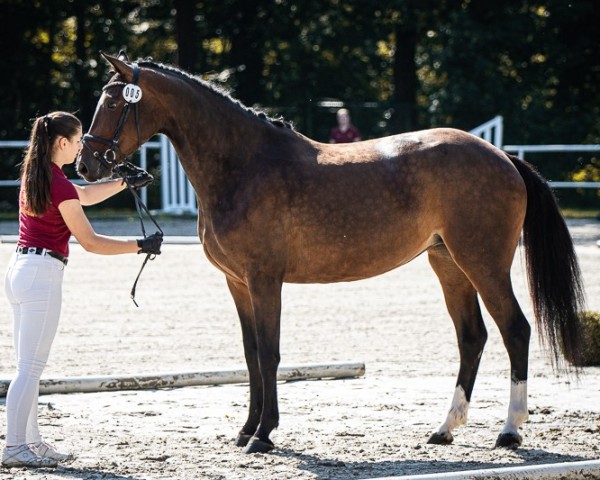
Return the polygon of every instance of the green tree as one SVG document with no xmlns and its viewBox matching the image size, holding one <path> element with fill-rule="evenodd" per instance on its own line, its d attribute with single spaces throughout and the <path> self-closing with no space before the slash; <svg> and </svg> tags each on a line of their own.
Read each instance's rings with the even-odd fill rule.
<svg viewBox="0 0 600 480">
<path fill-rule="evenodd" d="M 87 127 L 108 70 L 98 51 L 116 53 L 125 47 L 131 58 L 152 57 L 158 62 L 174 64 L 230 87 L 234 96 L 249 105 L 258 105 L 286 116 L 302 131 L 324 141 L 334 119 L 335 107 L 318 107 L 322 100 L 338 100 L 359 112 L 352 116 L 369 137 L 433 126 L 452 126 L 469 129 L 500 113 L 505 117 L 505 136 L 511 143 L 598 142 L 600 131 L 600 64 L 598 51 L 600 10 L 589 0 L 568 3 L 561 0 L 547 0 L 534 5 L 524 0 L 508 0 L 499 5 L 479 0 L 386 0 L 378 2 L 327 0 L 256 0 L 224 0 L 220 2 L 175 0 L 171 2 L 119 0 L 37 2 L 0 0 L 0 14 L 9 20 L 0 31 L 3 48 L 0 83 L 5 99 L 1 107 L 0 138 L 25 138 L 31 117 L 57 108 L 78 111 Z"/>
<path fill-rule="evenodd" d="M 600 78 L 599 34 L 595 26 L 600 18 L 591 0 L 584 0 L 570 4 L 556 0 L 548 0 L 542 5 L 520 0 L 509 0 L 500 4 L 491 4 L 482 0 L 464 2 L 437 31 L 432 32 L 427 67 L 432 74 L 433 82 L 422 85 L 430 107 L 430 118 L 432 125 L 450 125 L 468 129 L 497 114 L 505 116 L 505 136 L 513 143 L 551 143 L 560 138 L 560 143 L 577 143 L 598 140 L 599 93 L 596 87 Z"/>
<path fill-rule="evenodd" d="M 51 6 L 45 2 L 41 3 L 35 8 L 22 2 L 11 1 L 0 4 L 0 15 L 3 20 L 3 26 L 0 30 L 0 45 L 4 45 L 0 67 L 0 76 L 2 83 L 3 98 L 0 119 L 0 138 L 13 137 L 22 138 L 29 127 L 29 119 L 39 113 L 44 113 L 53 106 L 55 96 L 48 94 L 57 90 L 61 85 L 56 62 L 53 58 L 54 49 L 58 47 L 62 32 L 58 27 L 65 17 L 61 12 L 66 5 L 60 1 Z M 57 95 L 68 104 L 68 96 L 58 90 Z"/>
</svg>

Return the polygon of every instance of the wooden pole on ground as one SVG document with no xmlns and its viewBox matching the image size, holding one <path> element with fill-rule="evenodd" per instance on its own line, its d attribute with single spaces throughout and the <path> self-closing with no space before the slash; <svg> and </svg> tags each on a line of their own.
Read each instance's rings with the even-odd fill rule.
<svg viewBox="0 0 600 480">
<path fill-rule="evenodd" d="M 111 391 L 168 388 L 174 388 L 190 386 L 203 386 L 243 383 L 248 383 L 248 371 L 244 370 L 187 372 L 181 373 L 149 374 L 122 375 L 120 376 L 72 377 L 49 379 L 40 379 L 40 394 L 71 393 L 83 393 Z M 335 363 L 323 365 L 303 365 L 292 367 L 280 367 L 278 371 L 278 381 L 337 378 L 349 378 L 363 376 L 365 372 L 365 363 Z M 0 397 L 5 397 L 11 380 L 0 380 Z"/>
<path fill-rule="evenodd" d="M 590 460 L 586 461 L 566 462 L 560 463 L 484 469 L 417 475 L 412 475 L 388 477 L 379 477 L 375 480 L 487 480 L 491 479 L 500 480 L 575 480 L 596 479 L 600 478 L 600 460 Z"/>
</svg>

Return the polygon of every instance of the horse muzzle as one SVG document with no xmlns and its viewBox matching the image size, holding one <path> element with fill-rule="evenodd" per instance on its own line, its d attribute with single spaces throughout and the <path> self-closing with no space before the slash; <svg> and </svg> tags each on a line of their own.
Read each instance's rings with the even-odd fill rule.
<svg viewBox="0 0 600 480">
<path fill-rule="evenodd" d="M 80 176 L 89 182 L 94 182 L 107 177 L 111 175 L 111 169 L 106 167 L 94 153 L 84 150 L 78 155 L 76 162 L 76 170 L 79 176 Z"/>
</svg>

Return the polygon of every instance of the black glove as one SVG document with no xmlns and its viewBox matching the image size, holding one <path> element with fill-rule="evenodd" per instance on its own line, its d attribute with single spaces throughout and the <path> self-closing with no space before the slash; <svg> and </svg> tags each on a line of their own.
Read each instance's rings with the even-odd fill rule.
<svg viewBox="0 0 600 480">
<path fill-rule="evenodd" d="M 137 244 L 140 249 L 137 254 L 141 253 L 157 255 L 161 255 L 161 245 L 163 241 L 163 235 L 157 231 L 156 233 L 149 236 L 145 238 L 137 240 Z"/>
<path fill-rule="evenodd" d="M 125 180 L 127 184 L 131 186 L 136 189 L 139 189 L 148 185 L 153 182 L 154 178 L 152 175 L 145 171 L 141 171 L 135 175 L 131 175 L 127 176 Z"/>
<path fill-rule="evenodd" d="M 144 170 L 128 162 L 118 165 L 115 169 L 117 175 L 124 180 L 127 184 L 136 189 L 139 189 L 148 185 L 153 182 L 154 178 L 153 176 Z"/>
</svg>

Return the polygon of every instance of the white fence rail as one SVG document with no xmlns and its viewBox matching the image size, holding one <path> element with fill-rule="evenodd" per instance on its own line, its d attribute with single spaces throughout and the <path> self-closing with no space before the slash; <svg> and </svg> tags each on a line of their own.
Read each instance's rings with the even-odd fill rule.
<svg viewBox="0 0 600 480">
<path fill-rule="evenodd" d="M 519 158 L 524 159 L 527 153 L 561 152 L 600 152 L 600 145 L 580 144 L 562 145 L 558 144 L 556 145 L 506 145 L 502 148 L 507 152 L 516 153 Z M 564 182 L 552 181 L 548 183 L 554 188 L 589 188 L 600 189 L 600 182 Z"/>
<path fill-rule="evenodd" d="M 160 154 L 161 178 L 161 203 L 160 210 L 166 213 L 180 214 L 197 212 L 197 206 L 195 193 L 182 168 L 172 145 L 164 135 L 160 135 L 158 140 L 145 143 L 140 149 L 140 165 L 142 169 L 147 169 L 147 156 L 149 150 L 158 150 Z M 503 145 L 503 116 L 497 116 L 470 131 L 474 135 L 478 136 L 504 150 L 515 153 L 521 158 L 525 158 L 527 153 L 551 152 L 600 152 L 600 145 Z M 553 188 L 600 188 L 600 182 L 549 182 Z M 0 141 L 0 149 L 23 149 L 28 145 L 28 141 Z M 19 184 L 19 180 L 6 180 L 0 179 L 0 187 L 15 186 Z M 143 202 L 147 203 L 147 190 L 143 189 L 141 194 Z M 77 179 L 72 181 L 85 185 L 85 181 Z"/>
<path fill-rule="evenodd" d="M 147 168 L 147 153 L 148 149 L 158 149 L 162 146 L 160 142 L 147 142 L 140 148 L 140 166 L 143 170 Z M 28 145 L 28 141 L 0 141 L 0 149 L 17 149 L 24 150 Z M 0 187 L 15 187 L 20 184 L 20 180 L 8 180 L 0 179 Z M 82 179 L 71 179 L 71 182 L 82 185 L 89 183 Z M 142 189 L 141 196 L 144 203 L 147 203 L 147 193 L 145 189 Z"/>
<path fill-rule="evenodd" d="M 166 136 L 162 135 L 160 137 L 161 161 L 161 176 L 162 212 L 175 214 L 192 213 L 197 213 L 197 206 L 195 193 L 177 157 L 174 147 L 168 140 Z"/>
<path fill-rule="evenodd" d="M 502 148 L 503 140 L 503 116 L 497 116 L 492 119 L 471 130 L 470 133 L 483 139 L 491 143 L 499 148 Z"/>
<path fill-rule="evenodd" d="M 508 152 L 516 153 L 519 158 L 524 159 L 527 153 L 554 152 L 600 152 L 600 145 L 594 145 L 574 144 L 568 145 L 503 145 L 503 116 L 497 116 L 492 119 L 477 127 L 469 132 L 483 139 Z M 549 182 L 552 188 L 591 188 L 600 189 L 600 182 L 558 182 Z"/>
<path fill-rule="evenodd" d="M 27 147 L 28 143 L 27 141 L 2 141 L 0 144 L 0 148 L 14 149 L 18 148 L 19 149 L 23 149 Z M 6 180 L 0 179 L 0 187 L 15 186 L 19 185 L 19 180 Z"/>
<path fill-rule="evenodd" d="M 161 179 L 161 205 L 160 210 L 166 213 L 180 214 L 185 213 L 197 213 L 197 206 L 195 193 L 184 172 L 177 158 L 174 148 L 164 135 L 159 135 L 158 141 L 151 141 L 142 145 L 139 152 L 140 158 L 140 167 L 146 170 L 148 150 L 156 150 L 160 151 Z M 0 141 L 0 149 L 25 149 L 29 141 Z M 0 179 L 0 187 L 19 186 L 19 180 L 8 180 Z M 147 204 L 147 189 L 142 189 L 141 196 L 142 200 Z M 74 179 L 73 182 L 79 184 L 87 184 L 83 179 Z"/>
</svg>

